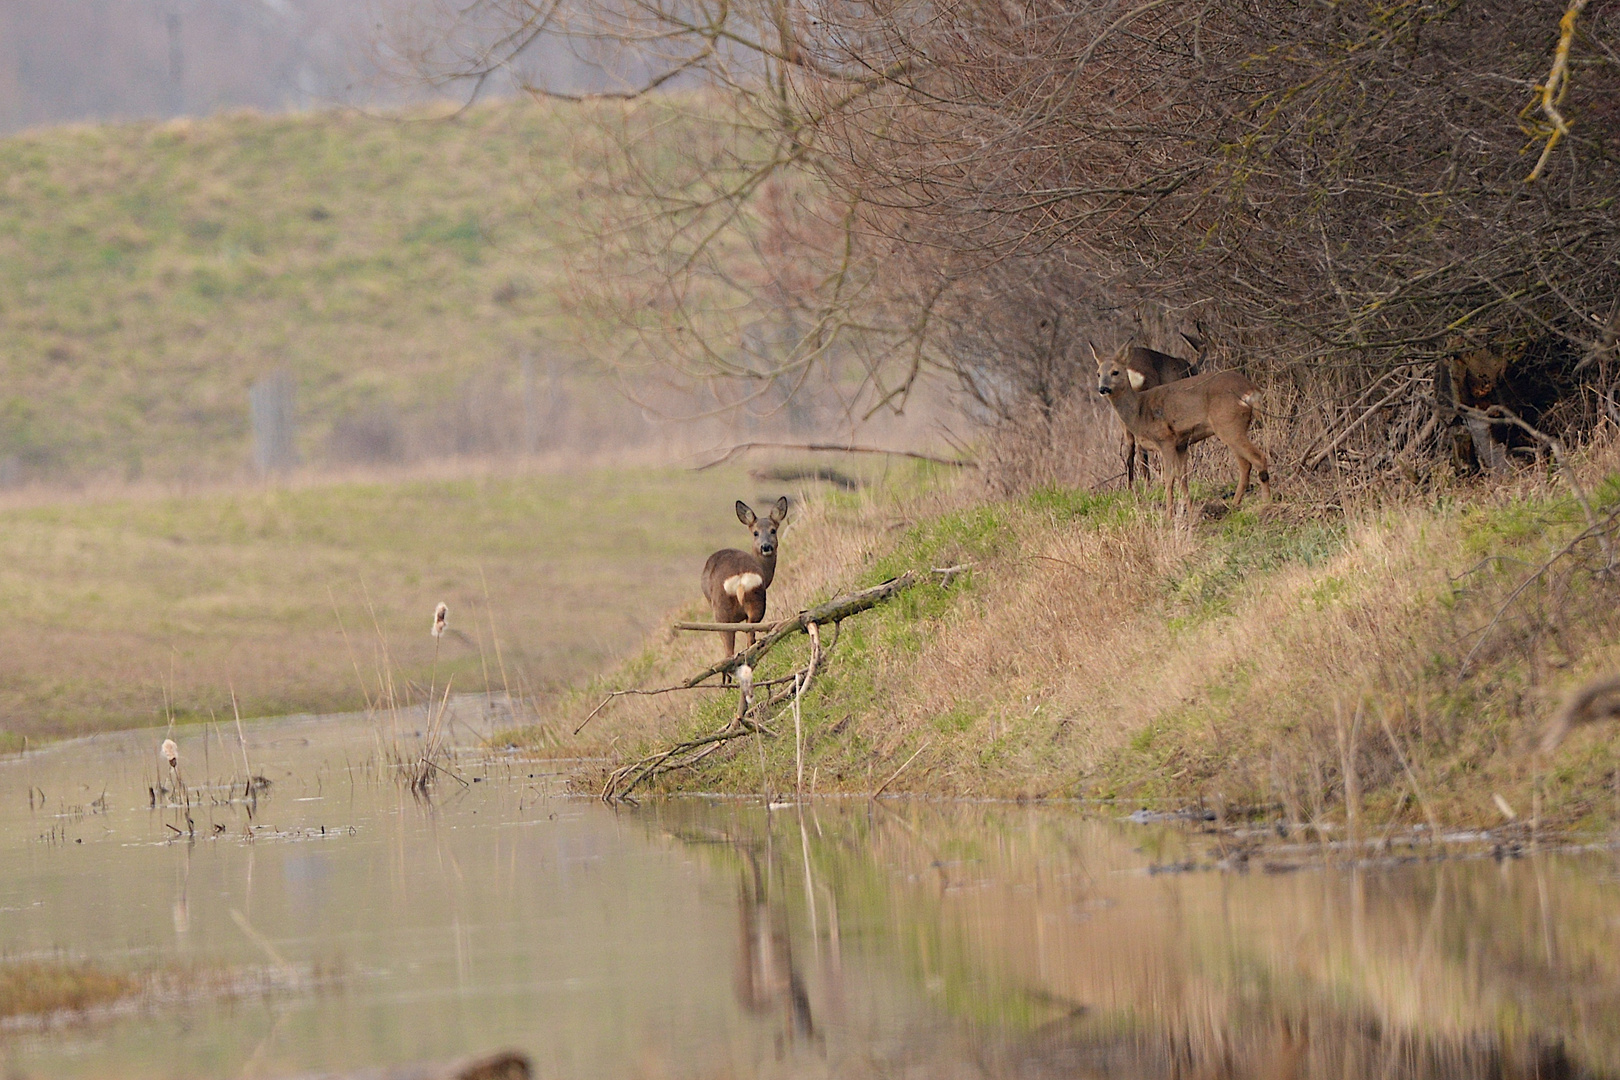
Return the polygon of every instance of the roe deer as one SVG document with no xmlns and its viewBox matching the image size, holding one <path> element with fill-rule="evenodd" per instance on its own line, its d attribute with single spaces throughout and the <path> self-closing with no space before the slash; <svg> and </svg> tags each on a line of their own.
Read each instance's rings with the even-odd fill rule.
<svg viewBox="0 0 1620 1080">
<path fill-rule="evenodd" d="M 1141 346 L 1130 346 L 1125 355 L 1126 375 L 1134 389 L 1139 392 L 1196 375 L 1204 357 L 1206 342 L 1202 337 L 1194 337 L 1182 331 L 1181 336 L 1195 351 L 1195 359 L 1191 361 Z M 1138 444 L 1135 435 L 1127 428 L 1124 435 L 1127 488 L 1133 490 Z M 1147 477 L 1147 452 L 1145 446 L 1141 451 L 1143 474 Z"/>
<path fill-rule="evenodd" d="M 1258 387 L 1242 373 L 1231 370 L 1198 375 L 1138 393 L 1125 367 L 1125 349 L 1108 361 L 1091 349 L 1099 368 L 1099 393 L 1108 398 L 1124 424 L 1138 441 L 1153 446 L 1161 454 L 1166 483 L 1166 502 L 1172 521 L 1175 514 L 1175 489 L 1178 481 L 1189 509 L 1191 500 L 1187 472 L 1187 452 L 1191 444 L 1216 436 L 1232 451 L 1240 467 L 1234 509 L 1240 505 L 1247 487 L 1251 466 L 1258 466 L 1264 501 L 1271 501 L 1268 461 L 1264 453 L 1248 436 Z"/>
<path fill-rule="evenodd" d="M 702 571 L 701 588 L 710 602 L 716 622 L 761 622 L 765 614 L 768 588 L 774 577 L 778 548 L 777 539 L 778 529 L 787 516 L 789 500 L 784 496 L 778 500 L 767 518 L 761 520 L 747 504 L 739 500 L 735 507 L 738 518 L 753 534 L 753 552 L 724 548 L 709 557 Z M 726 657 L 734 655 L 736 631 L 726 631 L 722 635 Z M 754 644 L 756 634 L 748 632 L 748 645 Z"/>
</svg>

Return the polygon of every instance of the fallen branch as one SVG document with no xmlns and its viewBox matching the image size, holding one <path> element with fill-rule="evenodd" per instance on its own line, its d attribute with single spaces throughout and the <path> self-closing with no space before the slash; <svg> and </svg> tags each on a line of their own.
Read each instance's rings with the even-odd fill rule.
<svg viewBox="0 0 1620 1080">
<path fill-rule="evenodd" d="M 790 620 L 780 620 L 775 622 L 765 623 L 738 622 L 734 623 L 702 622 L 676 622 L 672 628 L 679 631 L 705 631 L 747 633 L 770 633 Z"/>
<path fill-rule="evenodd" d="M 697 467 L 691 471 L 702 471 L 719 466 L 739 454 L 756 449 L 777 449 L 813 452 L 862 453 L 903 457 L 951 467 L 968 468 L 978 468 L 977 463 L 970 460 L 946 458 L 914 451 L 890 449 L 849 444 L 760 442 L 744 442 L 728 448 L 719 458 Z"/>
<path fill-rule="evenodd" d="M 721 685 L 709 686 L 672 686 L 649 690 L 641 689 L 623 689 L 609 692 L 573 731 L 573 735 L 578 735 L 602 709 L 619 697 L 630 696 L 655 696 L 683 690 L 700 689 L 722 689 Z"/>
<path fill-rule="evenodd" d="M 807 480 L 826 482 L 841 490 L 850 491 L 858 490 L 862 485 L 858 479 L 829 466 L 809 467 L 784 466 L 750 470 L 750 476 L 755 479 L 764 481 L 793 482 Z"/>
<path fill-rule="evenodd" d="M 902 774 L 931 743 L 926 741 L 873 793 L 871 798 L 875 800 Z"/>
<path fill-rule="evenodd" d="M 739 715 L 720 730 L 675 744 L 611 771 L 600 794 L 605 803 L 626 799 L 637 787 L 660 774 L 695 765 L 733 739 L 754 735 L 777 735 L 763 720 L 750 719 L 753 714 L 768 717 L 774 707 L 796 704 L 811 686 L 825 654 L 819 635 L 820 626 L 833 623 L 836 636 L 841 620 L 876 606 L 923 580 L 937 576 L 945 586 L 968 568 L 960 565 L 925 572 L 912 571 L 869 588 L 826 602 L 784 621 L 751 648 L 709 668 L 681 684 L 654 691 L 636 691 L 645 695 L 697 688 L 712 676 L 735 670 L 745 663 L 752 667 L 770 649 L 793 634 L 803 632 L 811 636 L 811 654 L 805 667 L 787 676 L 754 686 L 779 685 L 783 687 L 761 702 L 750 703 L 745 697 Z M 610 695 L 592 711 L 591 717 L 614 698 L 628 692 L 620 691 Z"/>
<path fill-rule="evenodd" d="M 833 600 L 808 610 L 778 624 L 776 629 L 766 634 L 748 649 L 713 665 L 681 684 L 687 687 L 695 686 L 716 675 L 730 673 L 745 662 L 752 667 L 772 648 L 783 640 L 795 634 L 804 632 L 808 623 L 833 624 L 885 601 L 916 584 L 926 576 L 941 575 L 945 584 L 965 570 L 963 565 L 929 571 L 928 575 L 911 571 L 872 587 Z"/>
</svg>

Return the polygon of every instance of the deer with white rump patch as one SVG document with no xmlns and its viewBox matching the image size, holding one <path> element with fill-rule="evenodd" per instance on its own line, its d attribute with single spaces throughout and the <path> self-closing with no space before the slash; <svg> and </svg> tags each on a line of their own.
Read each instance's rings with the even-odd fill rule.
<svg viewBox="0 0 1620 1080">
<path fill-rule="evenodd" d="M 778 532 L 788 513 L 788 500 L 784 495 L 776 503 L 768 517 L 761 520 L 747 504 L 739 500 L 735 507 L 738 518 L 753 534 L 753 550 L 723 549 L 711 555 L 704 566 L 700 585 L 710 603 L 717 623 L 762 622 L 766 609 L 767 591 L 774 578 L 778 549 Z M 725 656 L 735 654 L 735 630 L 722 633 Z M 748 645 L 754 645 L 756 634 L 748 631 Z"/>
<path fill-rule="evenodd" d="M 1242 503 L 1252 466 L 1257 466 L 1264 501 L 1271 499 L 1269 465 L 1265 454 L 1248 435 L 1259 390 L 1255 384 L 1240 372 L 1229 370 L 1190 377 L 1150 389 L 1139 390 L 1126 365 L 1125 350 L 1106 360 L 1090 347 L 1099 369 L 1099 393 L 1108 398 L 1125 426 L 1138 442 L 1154 447 L 1161 456 L 1165 476 L 1167 508 L 1172 519 L 1175 515 L 1175 490 L 1179 481 L 1188 509 L 1191 503 L 1186 461 L 1190 445 L 1217 436 L 1233 453 L 1240 469 L 1233 509 Z"/>
</svg>

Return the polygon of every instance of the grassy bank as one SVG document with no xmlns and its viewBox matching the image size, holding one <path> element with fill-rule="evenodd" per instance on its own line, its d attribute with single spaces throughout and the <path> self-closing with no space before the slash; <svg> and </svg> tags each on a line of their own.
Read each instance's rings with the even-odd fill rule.
<svg viewBox="0 0 1620 1080">
<path fill-rule="evenodd" d="M 624 413 L 609 391 L 572 365 L 564 319 L 566 280 L 558 253 L 568 217 L 580 211 L 580 178 L 572 161 L 580 139 L 591 137 L 588 111 L 513 101 L 474 108 L 453 121 L 329 112 L 273 116 L 244 113 L 191 121 L 71 126 L 0 138 L 0 483 L 94 477 L 219 478 L 241 474 L 250 457 L 247 387 L 271 371 L 286 370 L 296 383 L 299 451 L 306 462 L 511 451 L 526 438 L 576 448 L 598 412 Z M 523 431 L 521 356 L 532 356 L 530 394 L 542 396 L 538 432 Z"/>
<path fill-rule="evenodd" d="M 408 683 L 454 678 L 457 691 L 509 687 L 533 695 L 585 676 L 639 643 L 662 610 L 693 592 L 702 558 L 737 528 L 729 513 L 732 499 L 751 490 L 741 473 L 722 469 L 699 474 L 670 470 L 603 470 L 562 475 L 483 475 L 338 481 L 178 495 L 156 493 L 12 502 L 0 518 L 0 749 L 15 749 L 23 739 L 161 722 L 170 712 L 181 720 L 230 715 L 233 685 L 245 715 L 357 708 L 392 675 L 402 696 Z M 429 628 L 436 602 L 449 603 L 451 630 L 436 660 Z"/>
<path fill-rule="evenodd" d="M 1620 601 L 1613 576 L 1594 575 L 1595 542 L 1587 541 L 1533 575 L 1587 525 L 1582 510 L 1555 478 L 1528 474 L 1509 484 L 1435 491 L 1341 507 L 1293 489 L 1280 504 L 1170 530 L 1154 497 L 1052 490 L 996 501 L 940 477 L 919 477 L 912 490 L 875 497 L 829 497 L 804 513 L 787 533 L 771 610 L 781 613 L 911 568 L 969 562 L 974 570 L 945 588 L 931 583 L 844 625 L 821 680 L 804 701 L 805 777 L 821 792 L 871 792 L 910 759 L 889 790 L 932 794 L 1106 798 L 1157 806 L 1197 803 L 1233 813 L 1256 808 L 1298 821 L 1397 820 L 1457 825 L 1504 822 L 1496 797 L 1527 818 L 1536 771 L 1530 749 L 1562 694 L 1591 675 L 1620 667 Z M 731 694 L 697 693 L 616 701 L 582 735 L 582 748 L 611 749 L 617 759 L 722 725 L 735 709 Z M 1614 819 L 1619 757 L 1611 731 L 1586 728 L 1560 750 L 1546 779 L 1542 813 L 1567 824 Z M 714 640 L 657 638 L 621 669 L 576 695 L 568 715 L 580 718 L 608 688 L 666 686 L 714 659 Z M 666 782 L 687 789 L 760 790 L 760 750 L 749 740 Z M 1580 469 L 1600 516 L 1620 508 L 1620 456 L 1612 446 L 1591 451 Z M 793 739 L 763 741 L 768 787 L 781 792 L 794 787 Z M 754 677 L 769 678 L 804 660 L 804 639 L 766 660 Z"/>
</svg>

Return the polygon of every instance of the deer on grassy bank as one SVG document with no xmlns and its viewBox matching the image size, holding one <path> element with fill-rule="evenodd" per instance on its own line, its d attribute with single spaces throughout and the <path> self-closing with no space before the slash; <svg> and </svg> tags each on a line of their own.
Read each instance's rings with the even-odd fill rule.
<svg viewBox="0 0 1620 1080">
<path fill-rule="evenodd" d="M 1160 454 L 1165 477 L 1167 510 L 1174 521 L 1176 487 L 1179 482 L 1189 510 L 1191 503 L 1187 469 L 1188 448 L 1193 444 L 1217 436 L 1233 453 L 1240 471 L 1233 509 L 1242 504 L 1252 466 L 1257 466 L 1264 501 L 1271 501 L 1269 464 L 1263 451 L 1248 436 L 1259 388 L 1242 373 L 1230 370 L 1194 376 L 1138 392 L 1126 366 L 1126 349 L 1106 360 L 1090 347 L 1099 369 L 1099 393 L 1108 398 L 1125 426 L 1138 442 L 1153 446 Z"/>
<path fill-rule="evenodd" d="M 1124 352 L 1124 367 L 1132 388 L 1140 392 L 1197 375 L 1199 366 L 1203 361 L 1206 342 L 1202 336 L 1194 337 L 1182 331 L 1180 336 L 1195 350 L 1195 359 L 1191 361 L 1141 346 L 1129 346 Z M 1134 489 L 1134 481 L 1138 444 L 1135 434 L 1127 427 L 1124 437 L 1127 489 Z M 1147 450 L 1142 446 L 1141 455 L 1144 478 L 1148 477 Z"/>
<path fill-rule="evenodd" d="M 778 531 L 788 513 L 788 499 L 784 496 L 778 499 L 767 518 L 760 519 L 747 504 L 739 500 L 735 507 L 738 518 L 753 534 L 753 550 L 723 549 L 712 554 L 704 566 L 701 578 L 701 587 L 712 608 L 716 622 L 762 622 L 766 609 L 767 591 L 774 578 L 778 551 Z M 735 654 L 735 630 L 721 634 L 726 657 Z M 748 631 L 748 645 L 753 646 L 756 635 Z"/>
</svg>

